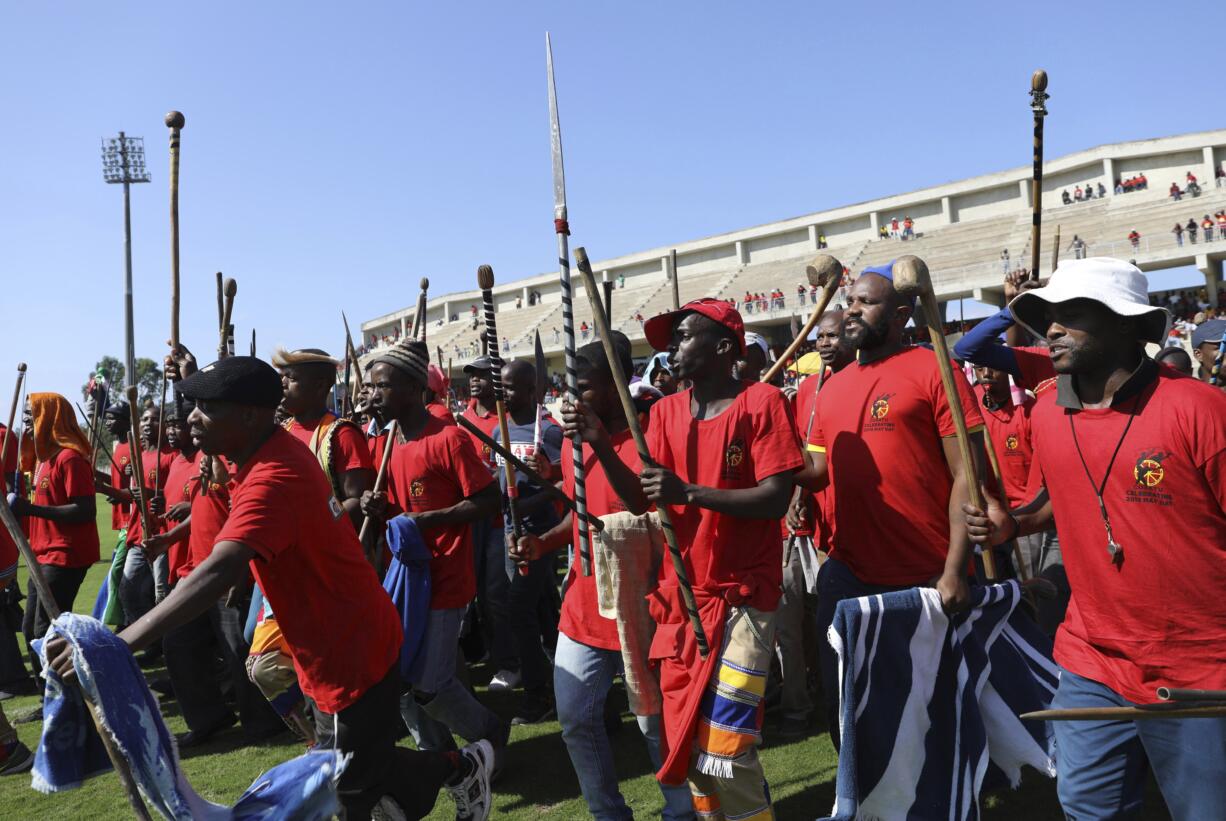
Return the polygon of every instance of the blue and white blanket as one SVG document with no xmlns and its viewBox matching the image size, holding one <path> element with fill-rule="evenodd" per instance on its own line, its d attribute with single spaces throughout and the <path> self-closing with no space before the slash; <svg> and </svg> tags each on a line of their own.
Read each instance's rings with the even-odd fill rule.
<svg viewBox="0 0 1226 821">
<path fill-rule="evenodd" d="M 430 550 L 426 545 L 414 520 L 406 516 L 396 516 L 387 523 L 386 540 L 393 557 L 383 580 L 383 587 L 388 593 L 401 618 L 404 637 L 400 652 L 399 667 L 402 680 L 412 682 L 419 680 L 425 660 L 424 646 L 431 599 Z"/>
<path fill-rule="evenodd" d="M 840 727 L 842 741 L 832 819 L 978 819 L 980 791 L 992 763 L 1016 787 L 1025 763 L 1054 777 L 1053 745 L 1046 722 L 1021 722 L 1017 714 L 1048 707 L 1059 681 L 1059 669 L 1051 657 L 1051 644 L 1032 621 L 1015 610 L 1021 595 L 1017 582 L 972 589 L 972 608 L 951 618 L 943 612 L 936 589 L 920 588 L 839 602 L 828 638 L 840 657 Z"/>
<path fill-rule="evenodd" d="M 134 781 L 148 804 L 164 818 L 239 821 L 329 818 L 339 810 L 335 786 L 348 758 L 337 751 L 312 751 L 261 774 L 232 808 L 205 801 L 191 788 L 180 767 L 175 743 L 162 718 L 159 707 L 127 645 L 96 619 L 65 612 L 53 622 L 45 639 L 34 643 L 46 673 L 43 733 L 35 757 L 32 787 L 47 794 L 79 787 L 87 778 L 112 769 L 82 695 L 95 704 L 102 724 L 129 765 Z M 73 661 L 81 687 L 66 687 L 49 666 L 45 651 L 46 641 L 58 634 L 73 646 Z"/>
</svg>

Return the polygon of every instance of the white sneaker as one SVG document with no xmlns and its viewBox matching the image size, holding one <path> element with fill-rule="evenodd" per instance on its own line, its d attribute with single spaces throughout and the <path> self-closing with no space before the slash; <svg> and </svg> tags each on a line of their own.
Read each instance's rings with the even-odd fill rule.
<svg viewBox="0 0 1226 821">
<path fill-rule="evenodd" d="M 512 691 L 520 685 L 522 678 L 520 671 L 504 670 L 499 670 L 492 678 L 488 686 L 489 691 L 498 692 Z"/>
<path fill-rule="evenodd" d="M 493 746 L 487 741 L 481 740 L 461 748 L 460 753 L 464 759 L 472 764 L 472 771 L 455 785 L 448 785 L 447 788 L 456 805 L 456 821 L 486 821 L 490 814 L 492 802 L 490 779 L 494 758 Z"/>
<path fill-rule="evenodd" d="M 384 795 L 379 802 L 371 811 L 371 817 L 372 821 L 407 821 L 407 817 L 397 802 L 390 796 Z"/>
</svg>

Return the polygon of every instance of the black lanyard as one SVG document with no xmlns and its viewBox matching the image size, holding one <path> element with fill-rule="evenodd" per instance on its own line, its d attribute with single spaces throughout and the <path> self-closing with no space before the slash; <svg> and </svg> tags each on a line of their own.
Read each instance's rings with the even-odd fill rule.
<svg viewBox="0 0 1226 821">
<path fill-rule="evenodd" d="M 1137 412 L 1140 400 L 1140 394 L 1134 400 L 1126 425 L 1116 445 L 1101 482 L 1095 483 L 1081 449 L 1074 423 L 1074 413 L 1068 414 L 1072 437 L 1087 479 L 1095 493 L 1107 538 L 1107 550 L 1112 562 L 1120 557 L 1123 548 L 1114 539 L 1110 520 L 1103 496 L 1104 491 L 1116 459 Z"/>
</svg>

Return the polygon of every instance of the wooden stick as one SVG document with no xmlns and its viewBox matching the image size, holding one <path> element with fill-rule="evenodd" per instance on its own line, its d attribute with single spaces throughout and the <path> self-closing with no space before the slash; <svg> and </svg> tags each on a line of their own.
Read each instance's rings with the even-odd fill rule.
<svg viewBox="0 0 1226 821">
<path fill-rule="evenodd" d="M 220 339 L 218 353 L 218 359 L 226 358 L 229 354 L 229 343 L 231 332 L 231 321 L 234 301 L 237 291 L 237 283 L 232 277 L 225 280 L 224 291 L 224 305 L 220 330 Z"/>
<path fill-rule="evenodd" d="M 14 390 L 3 438 L 0 444 L 0 474 L 3 474 L 3 467 L 6 460 L 7 448 L 12 428 L 15 418 L 27 369 L 26 363 L 20 362 L 17 367 L 18 374 Z M 0 482 L 0 486 L 4 486 L 7 480 L 3 478 Z M 18 459 L 18 468 L 16 472 L 20 474 L 20 459 Z M 17 487 L 10 489 L 16 492 Z"/>
<path fill-rule="evenodd" d="M 1042 210 L 1043 139 L 1044 119 L 1047 113 L 1045 103 L 1049 96 L 1045 92 L 1048 80 L 1046 72 L 1040 68 L 1032 75 L 1031 106 L 1033 114 L 1033 163 L 1031 193 L 1032 200 L 1031 255 L 1031 264 L 1030 279 L 1037 281 L 1039 277 Z"/>
<path fill-rule="evenodd" d="M 583 280 L 600 340 L 604 349 L 627 422 L 643 465 L 655 465 L 648 448 L 628 386 L 627 379 L 615 349 L 606 318 L 600 302 L 600 296 L 585 248 L 579 247 L 574 250 L 575 259 Z M 687 610 L 701 657 L 706 658 L 710 650 L 697 605 L 669 512 L 666 505 L 657 505 L 658 513 L 684 604 Z"/>
<path fill-rule="evenodd" d="M 347 356 L 351 359 L 357 389 L 364 386 L 364 382 L 362 377 L 360 363 L 353 342 L 349 325 L 344 311 L 342 309 L 342 317 L 346 335 L 346 346 Z"/>
<path fill-rule="evenodd" d="M 58 619 L 60 611 L 35 554 L 11 509 L 4 494 L 0 494 L 0 519 L 22 556 L 31 580 L 35 587 L 39 601 L 27 605 L 31 607 L 42 606 L 50 621 Z M 85 702 L 95 727 L 113 767 L 117 773 L 136 818 L 147 821 L 151 818 L 136 786 L 126 759 L 116 745 L 108 730 L 104 727 L 95 705 L 86 697 Z"/>
<path fill-rule="evenodd" d="M 903 296 L 917 296 L 921 302 L 925 320 L 930 332 L 944 391 L 953 418 L 967 489 L 969 505 L 980 509 L 984 507 L 981 495 L 978 474 L 973 456 L 962 404 L 954 379 L 952 366 L 936 300 L 926 264 L 916 256 L 906 255 L 897 259 L 893 265 L 894 288 Z M 981 552 L 985 573 L 989 582 L 995 582 L 999 578 L 992 549 L 988 547 Z"/>
<path fill-rule="evenodd" d="M 126 388 L 126 395 L 129 405 L 130 424 L 132 429 L 131 438 L 132 445 L 130 448 L 133 477 L 136 478 L 139 491 L 135 496 L 134 501 L 137 505 L 138 512 L 144 538 L 148 538 L 154 535 L 150 527 L 148 507 L 145 492 L 142 448 L 139 433 L 140 427 L 137 403 L 137 388 L 133 385 Z"/>
<path fill-rule="evenodd" d="M 169 141 L 170 170 L 169 174 L 170 196 L 171 290 L 171 325 L 170 336 L 172 349 L 179 346 L 180 267 L 179 240 L 179 181 L 180 135 L 185 122 L 183 114 L 177 111 L 171 111 L 165 117 L 165 124 L 170 128 Z"/>
<path fill-rule="evenodd" d="M 216 274 L 216 289 L 217 311 L 217 320 L 220 328 L 225 322 L 224 311 L 224 284 L 222 272 L 218 271 Z"/>
<path fill-rule="evenodd" d="M 422 343 L 426 342 L 426 306 L 428 297 L 429 279 L 424 277 L 420 281 L 420 291 L 418 299 L 415 335 Z"/>
<path fill-rule="evenodd" d="M 987 424 L 985 423 L 983 433 L 985 448 L 998 492 L 1004 500 L 1004 488 L 1002 472 L 1000 468 L 999 462 Z M 1017 540 L 1011 540 L 1013 553 L 1020 579 L 1024 584 L 1034 575 L 1025 560 Z"/>
<path fill-rule="evenodd" d="M 671 284 L 671 293 L 672 311 L 680 310 L 679 282 L 678 277 L 677 252 L 675 248 L 670 251 L 670 270 L 672 279 Z"/>
<path fill-rule="evenodd" d="M 529 481 L 536 485 L 553 498 L 559 501 L 571 511 L 575 512 L 576 506 L 573 500 L 559 489 L 552 483 L 542 477 L 533 469 L 489 436 L 465 417 L 457 415 L 456 422 L 494 452 L 501 456 L 527 477 Z M 599 531 L 603 529 L 603 525 L 598 518 L 592 517 L 590 521 L 592 528 Z"/>
<path fill-rule="evenodd" d="M 1020 714 L 1022 720 L 1066 721 L 1076 720 L 1103 721 L 1161 719 L 1206 718 L 1226 717 L 1226 703 L 1212 702 L 1202 704 L 1173 702 L 1168 704 L 1156 704 L 1125 707 L 1077 708 L 1043 710 Z"/>
<path fill-rule="evenodd" d="M 381 461 L 372 492 L 381 493 L 385 491 L 388 479 L 389 466 L 396 439 L 399 431 L 398 422 L 393 419 L 388 428 Z M 374 551 L 375 545 L 369 543 L 374 520 L 372 516 L 366 514 L 359 532 L 359 539 L 372 562 L 374 561 Z"/>
<path fill-rule="evenodd" d="M 1060 250 L 1061 227 L 1058 223 L 1053 240 L 1050 271 L 1054 272 L 1058 265 Z"/>
<path fill-rule="evenodd" d="M 108 456 L 108 460 L 113 461 L 113 455 L 111 449 L 100 436 L 90 438 L 91 449 L 99 448 Z M 84 419 L 86 414 L 79 404 L 74 402 L 74 406 Z"/>
<path fill-rule="evenodd" d="M 804 342 L 808 335 L 818 324 L 840 282 L 843 270 L 842 264 L 831 255 L 823 254 L 817 256 L 813 262 L 806 267 L 806 276 L 811 286 L 821 286 L 823 290 L 809 318 L 799 333 L 785 351 L 762 377 L 761 382 L 769 384 L 787 364 L 791 358 Z"/>
<path fill-rule="evenodd" d="M 500 435 L 503 442 L 509 445 L 510 441 L 504 390 L 501 377 L 502 361 L 498 348 L 496 318 L 492 294 L 494 275 L 491 265 L 481 265 L 478 269 L 478 281 L 482 294 L 486 331 L 491 362 L 491 381 L 495 398 L 495 405 Z M 524 531 L 518 508 L 518 490 L 514 466 L 504 458 L 503 463 L 507 499 L 513 534 L 517 544 Z M 520 574 L 525 576 L 528 571 L 526 567 L 520 567 Z"/>
</svg>

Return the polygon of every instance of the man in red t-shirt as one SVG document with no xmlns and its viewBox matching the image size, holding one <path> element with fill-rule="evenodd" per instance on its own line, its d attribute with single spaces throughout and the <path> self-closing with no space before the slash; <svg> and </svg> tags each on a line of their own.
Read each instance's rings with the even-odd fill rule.
<svg viewBox="0 0 1226 821">
<path fill-rule="evenodd" d="M 968 497 L 954 420 L 944 393 L 939 366 L 931 349 L 903 344 L 903 333 L 914 307 L 894 290 L 892 264 L 865 269 L 850 288 L 844 316 L 844 337 L 858 349 L 857 360 L 828 382 L 817 399 L 815 423 L 808 437 L 812 465 L 800 479 L 812 490 L 834 486 L 834 515 L 831 551 L 818 576 L 818 635 L 825 636 L 840 600 L 934 583 L 947 610 L 965 607 L 969 597 L 967 572 L 972 554 L 963 517 L 957 514 Z M 832 647 L 823 640 L 818 647 L 827 717 L 833 743 L 838 746 L 839 663 Z M 968 426 L 977 441 L 982 422 L 973 393 L 959 370 L 954 375 Z"/>
<path fill-rule="evenodd" d="M 88 439 L 78 425 L 70 401 L 55 393 L 31 393 L 23 413 L 23 429 L 33 431 L 33 446 L 37 461 L 33 477 L 34 498 L 28 502 L 24 496 L 15 497 L 11 505 L 16 516 L 26 516 L 29 540 L 56 604 L 61 611 L 71 611 L 78 591 L 90 566 L 99 559 L 99 541 L 95 518 L 96 502 Z M 28 645 L 45 634 L 50 622 L 31 579 L 28 588 L 23 630 Z M 38 655 L 31 650 L 29 654 L 36 678 L 41 670 Z"/>
<path fill-rule="evenodd" d="M 421 749 L 445 750 L 454 748 L 453 732 L 470 741 L 490 739 L 500 759 L 510 727 L 478 701 L 456 677 L 456 657 L 464 612 L 475 593 L 471 523 L 490 516 L 500 505 L 498 489 L 467 434 L 431 415 L 422 404 L 429 356 L 425 343 L 405 339 L 373 359 L 370 374 L 374 393 L 373 404 L 382 418 L 397 420 L 400 439 L 392 453 L 386 492 L 364 494 L 362 504 L 364 512 L 382 521 L 400 515 L 412 516 L 432 557 L 429 568 L 431 600 L 427 623 L 422 625 L 424 656 L 415 667 L 410 697 L 402 702 L 405 721 Z"/>
<path fill-rule="evenodd" d="M 1167 311 L 1149 305 L 1146 278 L 1133 264 L 1098 257 L 1061 265 L 1047 287 L 1022 293 L 1009 306 L 1021 324 L 1048 339 L 1058 386 L 1038 399 L 1031 418 L 1035 455 L 1046 491 L 1046 503 L 1012 513 L 992 499 L 987 513 L 966 507 L 967 524 L 974 539 L 987 544 L 1056 526 L 1073 594 L 1066 618 L 1056 636 L 1055 657 L 1063 669 L 1053 708 L 1114 707 L 1156 702 L 1157 687 L 1226 690 L 1226 445 L 1226 396 L 1194 379 L 1155 365 L 1143 352 L 1145 343 L 1161 344 L 1170 321 Z M 1138 810 L 1143 800 L 1145 768 L 1151 767 L 1173 818 L 1219 818 L 1226 801 L 1226 718 L 1055 721 L 1059 796 L 1067 817 L 1122 817 Z"/>
<path fill-rule="evenodd" d="M 734 362 L 745 354 L 744 324 L 732 304 L 706 297 L 648 321 L 644 332 L 655 349 L 668 351 L 678 379 L 689 379 L 692 387 L 653 404 L 646 439 L 654 463 L 632 471 L 609 447 L 596 450 L 609 481 L 632 513 L 643 514 L 651 504 L 667 505 L 712 652 L 701 660 L 671 562 L 664 562 L 660 588 L 650 596 L 651 612 L 658 625 L 650 655 L 659 665 L 663 695 L 663 763 L 656 776 L 664 784 L 677 784 L 688 777 L 696 812 L 741 817 L 772 813 L 766 781 L 757 752 L 761 726 L 761 699 L 773 649 L 775 612 L 780 596 L 782 558 L 777 521 L 785 516 L 792 490 L 792 475 L 803 461 L 789 407 L 780 390 L 764 384 L 743 382 L 733 375 Z M 585 432 L 584 417 L 573 413 L 565 415 L 570 432 Z M 739 680 L 735 709 L 719 682 Z M 725 713 L 741 717 L 725 725 Z"/>
<path fill-rule="evenodd" d="M 496 671 L 489 684 L 491 691 L 513 691 L 521 682 L 520 666 L 510 628 L 509 590 L 503 522 L 500 510 L 490 517 L 472 523 L 477 595 L 477 606 L 482 632 L 492 668 Z M 493 390 L 492 375 L 493 363 L 489 356 L 480 356 L 463 368 L 469 379 L 470 400 L 462 416 L 492 438 L 498 427 Z M 498 471 L 496 461 L 488 446 L 469 434 L 476 450 L 487 463 L 492 476 Z"/>
<path fill-rule="evenodd" d="M 96 471 L 97 490 L 107 497 L 112 506 L 112 530 L 118 534 L 118 542 L 115 550 L 120 552 L 120 545 L 126 545 L 125 530 L 131 511 L 130 502 L 123 501 L 115 491 L 124 488 L 128 482 L 128 474 L 125 470 L 130 461 L 129 435 L 130 431 L 130 411 L 126 401 L 121 400 L 106 408 L 103 417 L 103 424 L 114 438 L 114 446 L 111 451 L 112 461 L 108 472 Z"/>
<path fill-rule="evenodd" d="M 207 611 L 250 569 L 272 605 L 294 655 L 302 688 L 314 700 L 320 749 L 336 748 L 352 756 L 337 788 L 348 818 L 368 819 L 374 806 L 394 802 L 405 816 L 418 819 L 429 813 L 444 782 L 463 793 L 463 814 L 471 812 L 470 795 L 481 809 L 475 816 L 484 819 L 488 813 L 489 744 L 447 755 L 396 748 L 400 686 L 397 664 L 402 634 L 399 617 L 364 556 L 356 535 L 310 452 L 273 421 L 283 393 L 277 371 L 254 357 L 227 357 L 181 380 L 178 390 L 198 405 L 189 418 L 192 438 L 207 455 L 225 455 L 236 471 L 230 487 L 231 511 L 209 556 L 146 616 L 119 635 L 135 651 Z M 55 641 L 46 650 L 57 672 L 73 680 L 72 651 L 67 642 Z"/>
<path fill-rule="evenodd" d="M 555 696 L 562 735 L 588 809 L 595 818 L 628 818 L 631 813 L 620 791 L 604 714 L 607 695 L 622 665 L 618 622 L 599 613 L 596 575 L 583 576 L 577 549 L 566 579 L 553 674 Z M 589 343 L 576 352 L 577 386 L 581 402 L 574 407 L 586 415 L 593 445 L 585 451 L 585 483 L 589 516 L 627 515 L 625 506 L 606 477 L 594 448 L 608 448 L 631 470 L 637 473 L 641 464 L 619 400 L 602 343 Z M 514 558 L 521 567 L 569 545 L 579 545 L 578 520 L 569 513 L 558 525 L 541 535 L 522 536 Z M 690 792 L 685 787 L 660 785 L 666 803 L 664 818 L 681 819 L 694 816 Z M 636 716 L 654 766 L 660 767 L 660 714 Z M 574 496 L 573 450 L 570 438 L 563 440 L 561 466 L 564 493 Z M 612 336 L 624 373 L 632 372 L 631 344 L 623 334 L 613 330 Z"/>
</svg>

